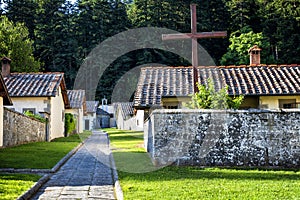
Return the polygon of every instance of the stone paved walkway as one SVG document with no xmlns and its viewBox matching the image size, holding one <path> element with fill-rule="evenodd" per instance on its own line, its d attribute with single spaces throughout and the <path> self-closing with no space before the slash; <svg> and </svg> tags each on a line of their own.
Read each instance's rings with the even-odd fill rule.
<svg viewBox="0 0 300 200">
<path fill-rule="evenodd" d="M 30 199 L 50 200 L 59 199 L 66 199 L 70 200 L 74 199 L 86 199 L 90 200 L 95 199 L 115 199 L 114 193 L 112 171 L 110 161 L 108 141 L 106 134 L 99 131 L 93 131 L 92 136 L 86 140 L 84 145 L 59 169 L 59 171 L 54 174 L 46 184 L 42 186 L 35 196 Z"/>
</svg>

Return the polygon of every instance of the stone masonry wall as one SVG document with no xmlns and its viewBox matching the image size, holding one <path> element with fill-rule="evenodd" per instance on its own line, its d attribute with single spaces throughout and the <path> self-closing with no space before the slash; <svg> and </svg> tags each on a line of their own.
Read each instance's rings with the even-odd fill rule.
<svg viewBox="0 0 300 200">
<path fill-rule="evenodd" d="M 291 168 L 300 168 L 300 111 L 277 112 L 261 111 L 227 111 L 205 110 L 157 110 L 152 113 L 150 119 L 145 123 L 144 137 L 145 145 L 153 160 L 158 165 L 166 165 L 170 164 L 185 165 L 212 166 L 239 166 L 248 167 L 255 166 Z"/>
<path fill-rule="evenodd" d="M 6 108 L 4 108 L 3 137 L 3 147 L 14 146 L 30 142 L 45 141 L 46 139 L 46 124 L 39 121 L 32 118 L 26 116 L 22 114 L 11 110 Z"/>
</svg>

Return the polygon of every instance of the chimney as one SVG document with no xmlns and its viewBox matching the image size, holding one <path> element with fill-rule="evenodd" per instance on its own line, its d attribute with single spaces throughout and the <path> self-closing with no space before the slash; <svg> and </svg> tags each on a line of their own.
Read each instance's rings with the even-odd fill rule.
<svg viewBox="0 0 300 200">
<path fill-rule="evenodd" d="M 3 57 L 1 60 L 2 64 L 2 76 L 5 77 L 10 76 L 10 67 L 11 59 L 7 57 Z"/>
<path fill-rule="evenodd" d="M 262 64 L 260 62 L 260 53 L 262 49 L 261 49 L 256 45 L 255 45 L 249 49 L 248 52 L 250 56 L 250 65 L 258 65 Z"/>
</svg>

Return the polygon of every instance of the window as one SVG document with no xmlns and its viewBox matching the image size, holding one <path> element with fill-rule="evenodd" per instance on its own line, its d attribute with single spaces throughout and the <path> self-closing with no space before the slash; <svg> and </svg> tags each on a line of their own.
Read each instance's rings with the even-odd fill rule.
<svg viewBox="0 0 300 200">
<path fill-rule="evenodd" d="M 66 121 L 65 120 L 65 113 L 66 112 L 62 111 L 62 122 Z"/>
<path fill-rule="evenodd" d="M 279 99 L 279 108 L 287 109 L 296 108 L 296 99 Z"/>
<path fill-rule="evenodd" d="M 23 113 L 28 112 L 33 113 L 31 114 L 36 114 L 36 109 L 34 108 L 23 108 Z"/>
<path fill-rule="evenodd" d="M 164 109 L 178 109 L 180 107 L 176 106 L 163 106 Z"/>
<path fill-rule="evenodd" d="M 268 107 L 268 104 L 261 104 L 260 107 L 260 109 L 268 109 L 269 105 Z"/>
</svg>

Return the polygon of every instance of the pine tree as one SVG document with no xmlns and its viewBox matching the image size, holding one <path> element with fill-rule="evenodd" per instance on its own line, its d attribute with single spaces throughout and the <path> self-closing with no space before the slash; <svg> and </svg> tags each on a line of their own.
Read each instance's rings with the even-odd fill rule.
<svg viewBox="0 0 300 200">
<path fill-rule="evenodd" d="M 5 14 L 8 18 L 10 20 L 14 22 L 20 22 L 25 24 L 25 25 L 28 29 L 29 33 L 29 37 L 33 40 L 35 40 L 34 33 L 36 26 L 36 22 L 37 14 L 38 4 L 36 0 L 5 0 L 5 10 L 6 10 Z"/>
<path fill-rule="evenodd" d="M 299 10 L 300 2 L 298 1 L 289 1 L 280 0 L 276 1 L 270 1 L 272 2 L 262 1 L 261 12 L 263 16 L 262 25 L 264 34 L 269 38 L 271 45 L 271 49 L 274 57 L 277 63 L 289 64 L 296 63 L 300 63 L 300 57 L 299 59 L 300 49 L 299 45 L 300 41 L 299 31 L 300 33 L 300 8 Z"/>
<path fill-rule="evenodd" d="M 45 0 L 40 3 L 40 7 L 38 11 L 38 16 L 36 32 L 36 41 L 37 47 L 36 54 L 41 60 L 45 66 L 45 71 L 55 71 L 64 72 L 67 85 L 68 88 L 72 88 L 76 75 L 77 71 L 79 67 L 79 59 L 77 53 L 78 44 L 77 46 L 75 27 L 74 19 L 76 16 L 74 5 L 71 4 L 65 0 Z"/>
</svg>

